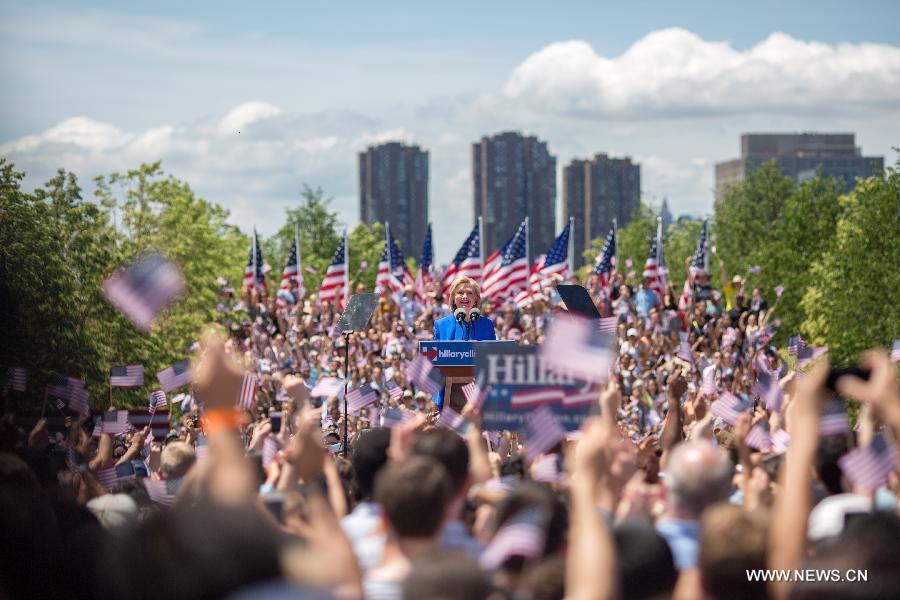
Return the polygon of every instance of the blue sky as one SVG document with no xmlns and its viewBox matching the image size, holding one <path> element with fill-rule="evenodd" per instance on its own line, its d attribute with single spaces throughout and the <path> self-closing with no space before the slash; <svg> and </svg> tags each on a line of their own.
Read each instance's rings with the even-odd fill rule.
<svg viewBox="0 0 900 600">
<path fill-rule="evenodd" d="M 897 159 L 891 147 L 900 145 L 900 2 L 696 2 L 566 3 L 460 2 L 429 6 L 418 3 L 318 3 L 156 2 L 152 6 L 117 2 L 12 2 L 0 1 L 0 72 L 3 76 L 0 153 L 27 171 L 30 186 L 45 180 L 58 166 L 74 170 L 88 189 L 91 177 L 161 157 L 165 170 L 190 182 L 199 193 L 230 208 L 238 224 L 257 223 L 263 233 L 274 231 L 303 183 L 325 188 L 345 223 L 357 222 L 356 153 L 368 144 L 396 138 L 421 144 L 431 152 L 431 219 L 444 225 L 435 232 L 439 262 L 455 251 L 471 222 L 470 144 L 483 134 L 516 128 L 546 139 L 559 166 L 597 152 L 631 156 L 641 162 L 645 197 L 651 203 L 666 195 L 676 212 L 702 214 L 712 208 L 713 163 L 737 156 L 740 133 L 747 131 L 855 131 L 863 152 Z"/>
</svg>

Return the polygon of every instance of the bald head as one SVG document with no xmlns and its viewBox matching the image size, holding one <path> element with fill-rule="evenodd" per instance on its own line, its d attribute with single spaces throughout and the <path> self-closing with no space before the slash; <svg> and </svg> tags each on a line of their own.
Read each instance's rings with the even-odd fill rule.
<svg viewBox="0 0 900 600">
<path fill-rule="evenodd" d="M 697 519 L 707 507 L 727 499 L 731 490 L 732 464 L 726 455 L 707 440 L 693 440 L 677 445 L 673 451 L 666 469 L 665 485 L 669 510 L 682 518 Z"/>
</svg>

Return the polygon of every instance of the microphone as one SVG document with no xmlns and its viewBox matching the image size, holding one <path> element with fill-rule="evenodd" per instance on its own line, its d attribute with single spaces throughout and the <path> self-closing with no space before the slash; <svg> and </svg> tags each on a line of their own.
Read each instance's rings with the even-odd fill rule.
<svg viewBox="0 0 900 600">
<path fill-rule="evenodd" d="M 454 312 L 455 317 L 458 322 L 463 322 L 466 318 L 466 313 L 465 309 L 461 308 L 457 308 Z"/>
<path fill-rule="evenodd" d="M 475 320 L 476 321 L 481 317 L 481 313 L 479 309 L 475 307 L 470 310 L 469 315 L 469 319 L 474 325 Z"/>
</svg>

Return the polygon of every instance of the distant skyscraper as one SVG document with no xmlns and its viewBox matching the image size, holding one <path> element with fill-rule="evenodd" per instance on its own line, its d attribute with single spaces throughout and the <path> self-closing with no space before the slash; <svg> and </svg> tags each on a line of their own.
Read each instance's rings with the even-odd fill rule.
<svg viewBox="0 0 900 600">
<path fill-rule="evenodd" d="M 529 251 L 532 260 L 549 248 L 555 238 L 556 160 L 548 151 L 546 143 L 533 136 L 524 136 L 517 132 L 505 132 L 489 137 L 484 137 L 473 146 L 474 216 L 484 218 L 484 251 L 489 254 L 510 239 L 525 216 L 529 216 Z"/>
<path fill-rule="evenodd" d="M 408 146 L 399 142 L 391 142 L 371 147 L 359 155 L 360 220 L 369 226 L 376 222 L 390 222 L 391 233 L 401 246 L 403 253 L 408 256 L 417 256 L 422 247 L 428 221 L 428 178 L 429 160 L 428 153 L 417 146 Z"/>
<path fill-rule="evenodd" d="M 748 174 L 768 160 L 775 159 L 784 174 L 798 181 L 812 179 L 819 173 L 826 177 L 836 177 L 843 180 L 848 191 L 855 187 L 855 178 L 860 177 L 865 178 L 883 170 L 884 158 L 879 156 L 865 157 L 859 147 L 855 145 L 855 133 L 822 134 L 818 133 L 800 133 L 796 134 L 742 134 L 741 139 L 741 158 L 715 164 L 716 198 L 720 197 L 728 186 L 745 180 Z"/>
<path fill-rule="evenodd" d="M 573 160 L 563 171 L 563 201 L 564 219 L 575 218 L 574 240 L 575 268 L 581 267 L 585 262 L 583 252 L 589 248 L 592 239 L 606 236 L 615 218 L 620 228 L 627 224 L 640 201 L 640 165 L 632 163 L 630 158 L 614 159 L 605 154 L 598 154 L 591 160 Z"/>
<path fill-rule="evenodd" d="M 660 215 L 662 223 L 664 230 L 668 228 L 673 222 L 673 217 L 668 205 L 667 197 L 663 197 L 660 209 Z"/>
</svg>

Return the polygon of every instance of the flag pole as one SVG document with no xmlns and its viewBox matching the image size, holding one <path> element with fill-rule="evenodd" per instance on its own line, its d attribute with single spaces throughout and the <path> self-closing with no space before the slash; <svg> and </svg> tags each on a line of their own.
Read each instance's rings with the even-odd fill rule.
<svg viewBox="0 0 900 600">
<path fill-rule="evenodd" d="M 615 260 L 612 261 L 615 263 L 615 269 L 618 270 L 618 249 L 619 245 L 618 234 L 617 218 L 613 216 L 613 225 L 615 245 L 615 252 L 611 258 Z"/>
<path fill-rule="evenodd" d="M 574 245 L 574 217 L 570 217 L 568 225 L 569 230 L 568 249 L 569 271 L 570 278 L 575 276 L 574 257 L 575 250 Z"/>
<path fill-rule="evenodd" d="M 347 231 L 345 227 L 344 236 L 345 259 L 344 264 L 344 309 L 349 302 L 350 293 L 349 284 L 349 245 Z"/>
<path fill-rule="evenodd" d="M 483 219 L 480 215 L 478 218 L 479 238 L 479 256 L 482 270 L 480 283 L 483 285 L 484 281 L 484 270 L 486 266 L 485 264 L 484 243 L 485 241 L 484 236 L 483 223 Z"/>
</svg>

